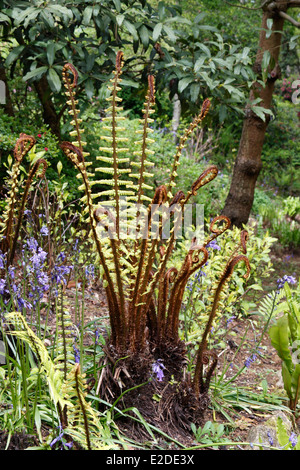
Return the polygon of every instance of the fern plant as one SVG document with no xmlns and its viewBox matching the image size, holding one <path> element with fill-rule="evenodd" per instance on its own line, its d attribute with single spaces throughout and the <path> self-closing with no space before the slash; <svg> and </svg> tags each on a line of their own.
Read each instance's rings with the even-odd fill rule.
<svg viewBox="0 0 300 470">
<path fill-rule="evenodd" d="M 29 170 L 25 184 L 21 184 L 21 192 L 20 189 L 20 173 L 22 161 L 35 144 L 34 137 L 22 133 L 16 143 L 14 150 L 14 155 L 15 161 L 11 169 L 8 173 L 9 179 L 8 178 L 9 192 L 7 198 L 5 210 L 0 223 L 0 251 L 7 256 L 7 266 L 11 265 L 15 255 L 18 238 L 20 234 L 20 230 L 29 191 L 35 176 L 37 175 L 41 178 L 44 176 L 47 168 L 47 162 L 43 158 L 36 160 Z M 42 173 L 38 171 L 42 165 Z"/>
<path fill-rule="evenodd" d="M 122 79 L 123 53 L 119 51 L 116 58 L 116 67 L 109 86 L 110 94 L 104 120 L 107 134 L 101 137 L 104 142 L 97 160 L 105 164 L 90 171 L 90 163 L 87 159 L 88 153 L 83 150 L 85 144 L 82 140 L 79 113 L 77 109 L 76 90 L 78 75 L 72 64 L 66 64 L 62 72 L 74 128 L 70 135 L 77 140 L 62 143 L 61 148 L 78 170 L 78 177 L 82 179 L 81 189 L 85 192 L 82 200 L 102 272 L 110 317 L 110 337 L 106 352 L 113 363 L 122 357 L 136 358 L 142 353 L 155 359 L 169 355 L 171 351 L 179 350 L 184 355 L 184 346 L 179 339 L 179 315 L 185 287 L 191 275 L 205 265 L 209 256 L 207 245 L 230 227 L 230 220 L 224 216 L 215 217 L 210 224 L 210 233 L 201 246 L 194 238 L 179 270 L 172 266 L 172 253 L 175 247 L 179 216 L 199 189 L 210 182 L 217 176 L 218 170 L 214 165 L 207 168 L 191 186 L 186 195 L 180 190 L 176 190 L 176 177 L 182 151 L 189 136 L 205 117 L 210 107 L 210 100 L 205 100 L 199 114 L 185 131 L 178 144 L 168 184 L 155 188 L 153 197 L 149 198 L 151 176 L 149 156 L 153 153 L 151 149 L 151 116 L 155 102 L 154 76 L 148 75 L 148 87 L 135 152 L 131 159 L 127 156 L 126 138 L 123 134 L 121 100 L 118 96 Z M 207 351 L 207 342 L 222 291 L 230 278 L 236 264 L 242 261 L 246 264 L 248 277 L 250 268 L 246 253 L 247 232 L 243 230 L 240 242 L 228 260 L 215 292 L 207 325 L 199 348 L 192 388 L 197 396 L 207 390 L 211 376 L 216 365 L 216 357 Z M 212 362 L 206 373 L 204 382 L 204 364 L 208 363 L 211 357 Z M 163 206 L 169 209 L 167 217 L 163 211 L 161 217 L 157 217 Z M 168 236 L 164 239 L 164 230 L 170 222 Z M 109 177 L 96 179 L 99 172 Z M 125 209 L 122 201 L 126 197 Z M 97 191 L 99 184 L 102 189 Z"/>
<path fill-rule="evenodd" d="M 83 448 L 89 450 L 108 450 L 114 446 L 108 441 L 112 441 L 109 431 L 102 426 L 99 416 L 86 399 L 87 389 L 84 376 L 81 372 L 79 364 L 66 360 L 67 352 L 68 347 L 64 347 L 64 355 L 58 355 L 52 360 L 44 344 L 28 325 L 22 314 L 18 312 L 11 312 L 6 315 L 7 326 L 11 329 L 11 334 L 28 344 L 35 355 L 39 363 L 39 373 L 43 374 L 46 378 L 51 398 L 54 404 L 58 408 L 61 426 L 64 430 L 65 434 L 76 442 Z M 67 365 L 67 367 L 61 368 L 62 363 Z"/>
</svg>

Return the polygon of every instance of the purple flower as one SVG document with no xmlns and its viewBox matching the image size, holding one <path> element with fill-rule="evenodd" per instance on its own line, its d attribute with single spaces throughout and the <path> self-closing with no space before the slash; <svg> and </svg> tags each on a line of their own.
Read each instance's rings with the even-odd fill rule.
<svg viewBox="0 0 300 470">
<path fill-rule="evenodd" d="M 210 240 L 212 241 L 208 243 L 207 248 L 212 248 L 212 249 L 220 251 L 221 249 L 221 247 L 217 244 L 216 240 L 212 239 L 214 240 Z"/>
<path fill-rule="evenodd" d="M 162 360 L 161 359 L 157 359 L 157 361 L 152 365 L 152 369 L 155 374 L 156 374 L 158 381 L 162 381 L 164 377 L 164 375 L 163 371 L 165 368 L 166 367 L 162 364 Z"/>
<path fill-rule="evenodd" d="M 284 287 L 285 282 L 287 282 L 292 285 L 296 284 L 297 282 L 296 278 L 293 276 L 284 275 L 283 278 L 278 279 L 277 281 L 277 285 L 278 289 L 280 289 Z"/>
<path fill-rule="evenodd" d="M 244 364 L 246 368 L 250 367 L 251 363 L 255 362 L 255 361 L 257 357 L 257 355 L 256 354 L 252 354 L 249 358 L 247 358 Z"/>
<path fill-rule="evenodd" d="M 73 344 L 74 355 L 75 363 L 80 363 L 80 352 L 78 348 L 74 345 Z"/>
<path fill-rule="evenodd" d="M 297 435 L 293 432 L 292 431 L 290 438 L 289 437 L 289 442 L 291 442 L 292 447 L 295 447 L 297 444 L 298 438 L 297 440 Z"/>
<path fill-rule="evenodd" d="M 49 234 L 49 230 L 48 230 L 47 226 L 42 226 L 40 232 L 41 235 L 46 236 Z"/>
<path fill-rule="evenodd" d="M 0 294 L 3 295 L 9 291 L 6 288 L 6 283 L 5 279 L 0 279 Z"/>
<path fill-rule="evenodd" d="M 71 448 L 72 448 L 73 444 L 71 441 L 71 443 L 67 443 L 64 437 L 64 432 L 62 426 L 59 426 L 59 435 L 51 441 L 50 446 L 52 448 L 58 443 L 59 443 L 60 441 L 61 445 L 59 448 L 59 450 L 67 450 Z"/>
</svg>

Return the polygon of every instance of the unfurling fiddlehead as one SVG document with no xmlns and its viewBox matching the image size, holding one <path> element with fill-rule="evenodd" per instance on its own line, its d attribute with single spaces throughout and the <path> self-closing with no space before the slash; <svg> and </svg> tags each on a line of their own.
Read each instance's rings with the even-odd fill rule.
<svg viewBox="0 0 300 470">
<path fill-rule="evenodd" d="M 14 154 L 15 162 L 13 165 L 12 169 L 9 173 L 10 179 L 9 183 L 10 185 L 10 190 L 7 199 L 7 208 L 4 213 L 0 226 L 0 234 L 1 238 L 0 243 L 0 248 L 3 253 L 6 253 L 11 250 L 13 233 L 13 227 L 18 194 L 19 190 L 18 178 L 20 173 L 20 166 L 23 159 L 36 143 L 34 137 L 21 133 L 14 147 Z"/>
<path fill-rule="evenodd" d="M 12 245 L 9 253 L 8 260 L 8 265 L 11 265 L 13 261 L 15 255 L 16 247 L 23 217 L 26 203 L 30 187 L 32 183 L 34 178 L 37 174 L 40 166 L 43 166 L 42 172 L 38 176 L 42 179 L 45 175 L 47 167 L 47 163 L 46 160 L 41 158 L 36 161 L 33 166 L 30 170 L 25 186 L 18 214 L 18 218 L 16 224 L 12 241 Z"/>
<path fill-rule="evenodd" d="M 197 395 L 204 392 L 208 389 L 209 385 L 209 381 L 207 376 L 205 384 L 203 378 L 203 373 L 204 357 L 207 352 L 206 351 L 208 336 L 211 330 L 212 324 L 216 314 L 218 305 L 220 298 L 221 293 L 225 285 L 228 281 L 232 275 L 235 267 L 239 262 L 243 261 L 246 265 L 247 270 L 243 277 L 248 278 L 250 274 L 250 266 L 249 261 L 247 257 L 243 255 L 238 255 L 233 258 L 226 266 L 215 292 L 213 303 L 206 327 L 204 332 L 202 338 L 198 351 L 195 371 L 194 378 L 194 390 Z M 215 362 L 214 365 L 215 368 Z"/>
</svg>

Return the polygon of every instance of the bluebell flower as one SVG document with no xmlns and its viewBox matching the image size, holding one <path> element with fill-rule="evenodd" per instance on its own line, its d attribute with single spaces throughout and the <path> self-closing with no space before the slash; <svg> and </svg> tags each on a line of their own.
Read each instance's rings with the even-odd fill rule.
<svg viewBox="0 0 300 470">
<path fill-rule="evenodd" d="M 59 448 L 59 450 L 67 450 L 71 448 L 72 448 L 73 444 L 72 442 L 68 443 L 65 441 L 64 436 L 64 431 L 62 427 L 63 426 L 59 426 L 59 435 L 51 441 L 50 446 L 52 449 L 57 443 L 61 443 L 61 445 Z"/>
<path fill-rule="evenodd" d="M 158 381 L 162 381 L 164 377 L 164 375 L 163 371 L 165 368 L 165 366 L 163 364 L 161 359 L 157 359 L 157 360 L 152 366 L 153 373 L 155 373 L 157 377 Z"/>
<path fill-rule="evenodd" d="M 74 356 L 75 363 L 80 363 L 80 353 L 79 349 L 74 345 L 76 344 L 73 344 Z"/>
<path fill-rule="evenodd" d="M 255 361 L 257 357 L 257 355 L 256 354 L 252 354 L 249 358 L 246 359 L 245 364 L 244 362 L 245 367 L 249 368 L 251 364 L 251 363 L 255 362 Z"/>
<path fill-rule="evenodd" d="M 215 239 L 212 239 L 214 240 L 210 240 L 212 241 L 208 243 L 207 248 L 212 248 L 212 249 L 220 251 L 221 249 L 221 248 L 217 243 Z"/>
<path fill-rule="evenodd" d="M 0 294 L 3 295 L 6 293 L 8 293 L 8 290 L 6 288 L 6 283 L 5 279 L 0 279 Z"/>
<path fill-rule="evenodd" d="M 295 447 L 297 444 L 298 439 L 296 434 L 293 432 L 292 432 L 289 438 L 289 442 L 291 442 L 292 447 Z"/>
<path fill-rule="evenodd" d="M 288 284 L 295 285 L 297 282 L 296 278 L 293 276 L 284 275 L 283 278 L 278 279 L 277 282 L 277 288 L 280 289 L 284 287 L 285 282 L 288 282 Z"/>
<path fill-rule="evenodd" d="M 42 226 L 40 232 L 41 235 L 46 236 L 49 234 L 49 230 L 48 230 L 47 226 Z"/>
</svg>

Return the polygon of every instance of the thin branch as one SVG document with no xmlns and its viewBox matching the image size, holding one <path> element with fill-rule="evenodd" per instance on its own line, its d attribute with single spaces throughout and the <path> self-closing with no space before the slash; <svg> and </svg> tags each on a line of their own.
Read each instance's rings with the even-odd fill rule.
<svg viewBox="0 0 300 470">
<path fill-rule="evenodd" d="M 273 0 L 265 0 L 260 6 L 256 7 L 253 8 L 242 5 L 235 4 L 231 3 L 226 0 L 224 0 L 227 5 L 228 3 L 228 5 L 244 9 L 255 11 L 255 10 L 259 10 L 263 8 L 269 4 L 272 3 Z"/>
<path fill-rule="evenodd" d="M 290 0 L 288 3 L 288 8 L 295 8 L 300 7 L 300 0 Z"/>
<path fill-rule="evenodd" d="M 282 11 L 280 11 L 279 15 L 283 18 L 288 21 L 295 26 L 299 28 L 300 28 L 300 22 L 297 21 L 292 17 L 286 13 Z M 300 3 L 299 4 L 300 6 Z"/>
</svg>

